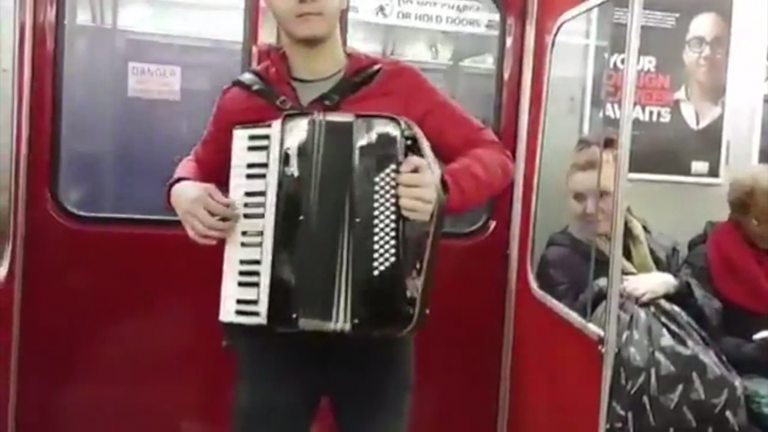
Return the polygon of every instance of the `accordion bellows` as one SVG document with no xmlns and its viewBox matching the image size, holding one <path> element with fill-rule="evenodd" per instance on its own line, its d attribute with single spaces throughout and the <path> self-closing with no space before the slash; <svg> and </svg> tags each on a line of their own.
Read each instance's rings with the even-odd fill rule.
<svg viewBox="0 0 768 432">
<path fill-rule="evenodd" d="M 431 272 L 442 219 L 442 196 L 431 220 L 425 223 L 406 220 L 399 212 L 396 181 L 400 165 L 408 155 L 424 157 L 435 173 L 439 168 L 429 148 L 417 138 L 414 127 L 397 117 L 333 113 L 295 113 L 265 125 L 237 127 L 233 134 L 229 193 L 240 209 L 241 217 L 225 248 L 219 320 L 225 323 L 268 326 L 279 331 L 313 331 L 392 335 L 408 334 L 416 329 L 426 315 Z"/>
</svg>

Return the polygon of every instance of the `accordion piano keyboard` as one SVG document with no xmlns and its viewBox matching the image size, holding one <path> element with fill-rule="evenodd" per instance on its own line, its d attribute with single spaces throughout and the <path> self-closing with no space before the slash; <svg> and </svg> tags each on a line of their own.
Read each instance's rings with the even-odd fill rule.
<svg viewBox="0 0 768 432">
<path fill-rule="evenodd" d="M 250 325 L 262 325 L 267 323 L 272 248 L 277 176 L 279 161 L 279 149 L 272 145 L 272 126 L 235 129 L 233 136 L 229 193 L 238 207 L 240 218 L 233 233 L 228 238 L 225 248 L 219 319 L 223 322 Z"/>
</svg>

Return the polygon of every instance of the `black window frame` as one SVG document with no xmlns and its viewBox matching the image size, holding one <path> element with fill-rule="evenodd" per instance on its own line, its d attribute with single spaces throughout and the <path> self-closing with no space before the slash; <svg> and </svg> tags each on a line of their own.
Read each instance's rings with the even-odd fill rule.
<svg viewBox="0 0 768 432">
<path fill-rule="evenodd" d="M 54 48 L 53 103 L 49 192 L 57 209 L 69 217 L 80 222 L 103 224 L 129 224 L 141 226 L 174 226 L 180 223 L 177 216 L 166 216 L 99 214 L 85 214 L 69 207 L 59 195 L 59 183 L 61 171 L 62 148 L 61 143 L 64 77 L 67 25 L 77 25 L 78 4 L 77 0 L 57 0 L 56 27 L 56 39 Z M 497 59 L 494 72 L 494 80 L 493 123 L 490 129 L 500 138 L 504 83 L 503 72 L 507 20 L 503 0 L 491 0 L 499 14 L 499 34 L 497 42 Z M 473 210 L 449 216 L 457 218 L 469 213 L 482 209 L 482 217 L 474 224 L 458 230 L 443 230 L 443 235 L 462 238 L 474 235 L 483 230 L 489 225 L 496 198 L 492 199 Z M 243 70 L 249 69 L 252 61 L 252 38 L 256 29 L 251 28 L 253 8 L 259 7 L 257 0 L 243 0 L 245 4 L 244 11 L 244 35 L 241 58 Z M 349 17 L 346 11 L 342 16 L 343 39 L 346 47 Z M 113 5 L 111 28 L 118 32 L 116 14 L 119 9 L 117 0 Z"/>
<path fill-rule="evenodd" d="M 61 142 L 63 118 L 64 71 L 66 50 L 66 41 L 67 25 L 77 26 L 78 7 L 78 0 L 56 0 L 56 37 L 54 47 L 53 104 L 53 111 L 51 133 L 51 155 L 49 189 L 53 202 L 57 209 L 67 216 L 79 222 L 85 222 L 98 225 L 127 224 L 135 226 L 146 226 L 161 227 L 176 226 L 180 224 L 179 218 L 175 216 L 125 215 L 105 214 L 88 214 L 77 211 L 66 204 L 59 195 L 59 184 L 62 162 L 62 149 Z M 251 19 L 253 8 L 258 6 L 258 0 L 244 0 L 244 20 L 241 70 L 249 69 L 251 62 L 253 30 L 251 24 Z M 117 24 L 117 13 L 119 9 L 119 0 L 113 0 L 113 14 L 110 27 L 113 31 L 119 31 Z"/>
</svg>

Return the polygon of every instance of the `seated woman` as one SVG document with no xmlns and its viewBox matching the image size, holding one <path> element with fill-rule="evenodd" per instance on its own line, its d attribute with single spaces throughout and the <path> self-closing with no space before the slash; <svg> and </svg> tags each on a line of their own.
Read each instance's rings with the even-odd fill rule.
<svg viewBox="0 0 768 432">
<path fill-rule="evenodd" d="M 700 301 L 706 311 L 703 327 L 711 332 L 726 358 L 741 375 L 757 375 L 768 378 L 768 339 L 754 340 L 754 336 L 768 329 L 768 165 L 756 165 L 731 181 L 728 196 L 730 214 L 727 220 L 714 224 L 708 224 L 704 231 L 689 242 L 689 254 L 686 258 L 681 275 L 691 284 L 714 296 L 715 301 Z"/>
<path fill-rule="evenodd" d="M 689 242 L 689 254 L 684 261 L 680 274 L 681 279 L 690 287 L 689 292 L 698 293 L 697 311 L 687 311 L 707 331 L 726 359 L 744 379 L 747 403 L 752 421 L 763 430 L 768 430 L 768 340 L 765 333 L 768 329 L 768 165 L 763 164 L 752 167 L 731 181 L 728 196 L 730 215 L 725 221 L 718 223 L 708 223 L 704 231 Z"/>
<path fill-rule="evenodd" d="M 696 305 L 692 287 L 679 277 L 679 251 L 673 241 L 663 241 L 626 207 L 622 267 L 624 277 L 620 288 L 622 295 L 630 300 L 621 302 L 616 326 L 618 343 L 616 350 L 607 431 L 645 430 L 750 431 L 743 417 L 744 403 L 740 394 L 740 383 L 727 366 L 706 343 L 702 333 L 685 313 Z M 567 173 L 570 219 L 568 226 L 550 237 L 537 268 L 537 277 L 541 288 L 563 304 L 593 323 L 602 326 L 607 315 L 605 286 L 609 270 L 609 250 L 613 211 L 613 181 L 616 168 L 616 140 L 610 138 L 599 140 L 581 139 Z M 669 302 L 656 302 L 648 307 L 637 305 L 662 298 Z"/>
<path fill-rule="evenodd" d="M 617 140 L 609 137 L 600 139 L 582 138 L 577 143 L 573 159 L 566 176 L 566 183 L 570 196 L 568 205 L 571 221 L 568 226 L 550 237 L 537 267 L 536 276 L 540 287 L 551 296 L 586 319 L 590 319 L 597 306 L 605 300 L 605 283 L 609 270 L 609 249 L 612 220 L 613 182 L 616 166 Z M 664 241 L 651 233 L 647 226 L 627 209 L 623 267 L 625 276 L 622 288 L 623 293 L 644 302 L 675 293 L 679 284 L 674 275 L 679 264 L 679 250 L 673 241 Z"/>
</svg>

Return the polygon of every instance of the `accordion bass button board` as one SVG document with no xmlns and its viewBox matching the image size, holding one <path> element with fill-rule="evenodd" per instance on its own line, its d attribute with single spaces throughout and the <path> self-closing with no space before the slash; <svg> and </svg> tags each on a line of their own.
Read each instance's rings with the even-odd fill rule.
<svg viewBox="0 0 768 432">
<path fill-rule="evenodd" d="M 409 221 L 401 216 L 397 200 L 397 178 L 400 164 L 410 153 L 424 157 L 433 169 L 439 169 L 430 149 L 416 138 L 413 127 L 396 117 L 331 113 L 296 113 L 264 125 L 237 127 L 233 133 L 229 194 L 238 206 L 240 218 L 225 247 L 219 320 L 225 323 L 268 326 L 279 331 L 311 331 L 397 335 L 412 332 L 426 315 L 431 271 L 442 218 L 441 204 L 428 222 Z"/>
</svg>

